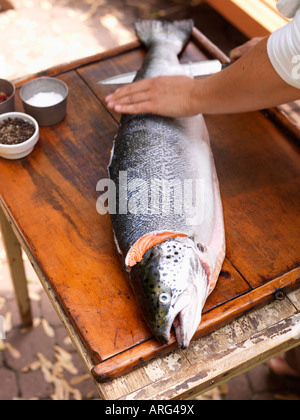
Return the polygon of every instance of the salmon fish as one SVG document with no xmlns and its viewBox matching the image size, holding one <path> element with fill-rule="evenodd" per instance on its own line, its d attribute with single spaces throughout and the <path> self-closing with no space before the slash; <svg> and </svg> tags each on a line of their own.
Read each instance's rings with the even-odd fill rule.
<svg viewBox="0 0 300 420">
<path fill-rule="evenodd" d="M 222 207 L 218 181 L 207 129 L 202 115 L 191 118 L 178 119 L 149 115 L 123 115 L 115 141 L 108 170 L 110 179 L 115 185 L 114 191 L 116 200 L 111 216 L 116 245 L 123 258 L 135 296 L 147 323 L 156 338 L 162 343 L 169 343 L 171 330 L 174 326 L 178 343 L 181 348 L 187 348 L 199 326 L 204 305 L 210 293 L 214 290 L 225 256 L 225 238 Z M 176 22 L 144 21 L 136 22 L 136 34 L 148 51 L 143 66 L 136 76 L 136 80 L 174 75 L 187 75 L 185 69 L 179 62 L 178 56 L 191 37 L 193 22 L 189 20 Z"/>
</svg>

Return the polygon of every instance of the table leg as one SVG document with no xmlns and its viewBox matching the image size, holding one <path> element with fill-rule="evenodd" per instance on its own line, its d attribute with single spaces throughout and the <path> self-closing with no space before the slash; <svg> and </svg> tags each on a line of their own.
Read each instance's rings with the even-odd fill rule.
<svg viewBox="0 0 300 420">
<path fill-rule="evenodd" d="M 28 327 L 32 325 L 32 315 L 30 301 L 28 291 L 26 278 L 22 256 L 22 252 L 20 244 L 15 235 L 3 211 L 0 206 L 0 222 L 3 240 L 12 279 L 13 283 L 18 306 L 23 327 Z"/>
</svg>

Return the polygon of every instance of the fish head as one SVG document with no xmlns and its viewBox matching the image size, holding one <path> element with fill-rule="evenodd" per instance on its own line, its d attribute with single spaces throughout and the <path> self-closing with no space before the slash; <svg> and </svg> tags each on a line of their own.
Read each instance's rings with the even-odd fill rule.
<svg viewBox="0 0 300 420">
<path fill-rule="evenodd" d="M 165 344 L 169 343 L 172 326 L 174 326 L 178 343 L 181 348 L 187 348 L 201 321 L 202 310 L 208 295 L 207 277 L 199 258 L 196 245 L 192 238 L 178 238 L 168 240 L 148 250 L 145 254 L 143 260 L 132 268 L 131 275 L 133 286 L 139 305 L 150 328 L 158 340 Z"/>
</svg>

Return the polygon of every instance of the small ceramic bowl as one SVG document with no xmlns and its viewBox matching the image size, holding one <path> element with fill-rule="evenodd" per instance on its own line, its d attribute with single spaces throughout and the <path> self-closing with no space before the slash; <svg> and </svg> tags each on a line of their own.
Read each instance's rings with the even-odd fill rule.
<svg viewBox="0 0 300 420">
<path fill-rule="evenodd" d="M 65 83 L 58 79 L 50 77 L 39 77 L 27 83 L 21 88 L 20 93 L 21 100 L 22 100 L 25 112 L 32 116 L 38 122 L 39 126 L 50 126 L 60 123 L 66 116 L 66 111 L 68 92 L 68 88 Z M 47 105 L 46 93 L 48 97 L 55 94 L 59 94 L 62 98 L 61 100 L 53 105 Z M 35 96 L 35 102 L 40 104 L 29 104 Z M 37 95 L 41 93 L 39 100 L 37 100 Z M 43 98 L 40 97 L 44 94 Z"/>
<path fill-rule="evenodd" d="M 13 84 L 7 80 L 3 79 L 0 79 L 0 92 L 2 92 L 8 95 L 10 99 L 4 100 L 6 101 L 0 103 L 0 114 L 8 113 L 9 112 L 13 112 L 15 109 L 14 99 L 15 95 L 15 88 Z"/>
<path fill-rule="evenodd" d="M 22 143 L 14 145 L 5 145 L 0 143 L 0 156 L 6 159 L 13 160 L 23 158 L 29 155 L 33 150 L 35 146 L 39 139 L 39 128 L 38 124 L 36 120 L 30 116 L 26 114 L 17 112 L 12 112 L 0 115 L 0 122 L 9 118 L 13 119 L 20 118 L 33 124 L 35 128 L 35 131 L 31 138 Z"/>
</svg>

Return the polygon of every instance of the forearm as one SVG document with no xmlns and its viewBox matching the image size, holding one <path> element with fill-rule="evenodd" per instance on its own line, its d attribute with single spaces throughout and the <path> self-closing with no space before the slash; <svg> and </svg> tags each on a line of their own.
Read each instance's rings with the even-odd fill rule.
<svg viewBox="0 0 300 420">
<path fill-rule="evenodd" d="M 160 77 L 155 79 L 146 79 L 132 84 L 117 90 L 113 95 L 109 95 L 106 99 L 108 106 L 118 112 L 135 114 L 142 113 L 150 113 L 172 117 L 187 117 L 202 113 L 207 114 L 233 113 L 253 111 L 280 105 L 300 98 L 300 90 L 286 83 L 275 70 L 268 56 L 267 47 L 267 38 L 262 41 L 229 67 L 219 73 L 202 80 L 196 80 L 183 76 Z"/>
<path fill-rule="evenodd" d="M 198 80 L 195 84 L 195 89 L 192 95 L 192 105 L 196 112 L 207 114 L 232 113 L 253 111 L 268 108 L 292 101 L 300 98 L 300 90 L 287 84 L 276 72 L 271 63 L 267 51 L 267 45 L 268 39 L 266 38 L 241 58 L 225 70 L 204 80 Z"/>
</svg>

